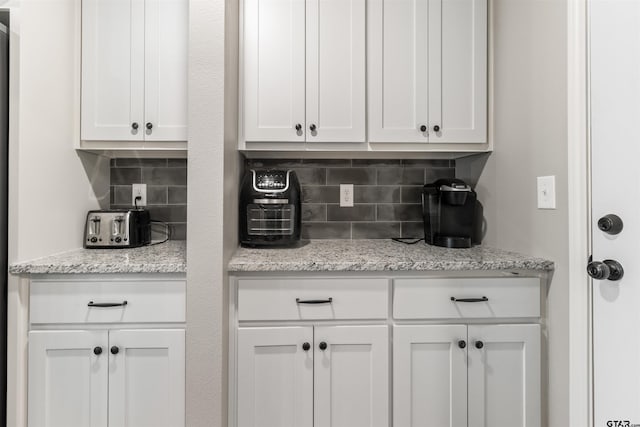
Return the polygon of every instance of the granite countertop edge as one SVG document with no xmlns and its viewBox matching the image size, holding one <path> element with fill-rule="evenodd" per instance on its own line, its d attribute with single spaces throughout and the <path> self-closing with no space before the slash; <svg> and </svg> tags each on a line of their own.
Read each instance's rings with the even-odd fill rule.
<svg viewBox="0 0 640 427">
<path fill-rule="evenodd" d="M 547 272 L 553 271 L 555 266 L 552 261 L 505 250 L 482 246 L 466 249 L 455 249 L 441 248 L 422 244 L 404 245 L 386 240 L 371 240 L 346 241 L 334 240 L 312 240 L 299 247 L 279 249 L 260 249 L 239 247 L 228 264 L 228 273 L 259 272 L 370 272 L 435 271 L 484 271 L 523 270 Z"/>
<path fill-rule="evenodd" d="M 9 273 L 16 275 L 53 274 L 158 274 L 185 273 L 187 268 L 186 259 L 186 241 L 170 241 L 162 244 L 146 246 L 137 248 L 117 249 L 77 249 L 31 260 L 13 263 L 9 267 Z"/>
</svg>

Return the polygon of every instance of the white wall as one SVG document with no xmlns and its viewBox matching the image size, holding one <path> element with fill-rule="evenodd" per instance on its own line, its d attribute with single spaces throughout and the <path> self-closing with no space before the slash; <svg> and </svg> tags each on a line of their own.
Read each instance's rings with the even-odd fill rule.
<svg viewBox="0 0 640 427">
<path fill-rule="evenodd" d="M 477 186 L 479 198 L 484 204 L 488 225 L 486 244 L 551 259 L 556 266 L 547 301 L 548 318 L 547 323 L 549 363 L 548 384 L 548 425 L 552 427 L 565 427 L 569 425 L 569 344 L 568 237 L 567 148 L 567 61 L 566 57 L 567 35 L 567 0 L 493 0 L 495 89 L 494 110 L 495 151 L 488 160 Z M 538 210 L 536 206 L 536 176 L 556 175 L 557 210 Z"/>
<path fill-rule="evenodd" d="M 187 351 L 186 424 L 190 427 L 213 427 L 226 425 L 227 411 L 228 293 L 226 265 L 237 244 L 237 204 L 239 156 L 237 150 L 237 44 L 238 2 L 233 0 L 190 0 L 189 104 L 188 221 L 187 255 L 188 259 L 187 286 Z"/>
<path fill-rule="evenodd" d="M 82 247 L 83 224 L 87 210 L 98 207 L 101 200 L 108 202 L 108 160 L 92 155 L 78 155 L 73 148 L 79 133 L 79 31 L 80 15 L 79 2 L 72 0 L 23 0 L 7 2 L 12 6 L 11 62 L 11 93 L 9 191 L 9 263 L 24 260 Z M 25 422 L 26 334 L 27 305 L 26 296 L 17 278 L 9 277 L 8 343 L 8 364 L 17 368 L 8 372 L 8 425 L 19 427 Z"/>
</svg>

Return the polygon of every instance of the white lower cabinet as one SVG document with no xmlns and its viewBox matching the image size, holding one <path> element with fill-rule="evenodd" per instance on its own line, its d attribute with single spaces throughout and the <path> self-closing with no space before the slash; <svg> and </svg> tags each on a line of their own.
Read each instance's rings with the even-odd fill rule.
<svg viewBox="0 0 640 427">
<path fill-rule="evenodd" d="M 405 275 L 398 277 L 319 277 L 240 276 L 231 278 L 230 385 L 230 427 L 541 427 L 541 277 L 510 274 L 478 273 L 478 277 L 462 276 L 422 277 Z"/>
<path fill-rule="evenodd" d="M 539 324 L 514 324 L 512 325 L 468 325 L 468 364 L 468 405 L 469 427 L 541 427 L 541 359 L 540 328 Z"/>
<path fill-rule="evenodd" d="M 29 427 L 55 426 L 76 427 L 126 427 L 160 426 L 173 427 L 184 426 L 184 330 L 111 330 L 85 331 L 58 330 L 52 331 L 33 331 L 29 333 Z"/>
<path fill-rule="evenodd" d="M 29 333 L 29 348 L 28 423 L 29 427 L 61 426 L 76 427 L 107 427 L 108 399 L 108 352 L 106 348 L 108 340 L 108 331 L 34 331 Z M 99 347 L 103 353 L 97 355 L 93 351 Z"/>
<path fill-rule="evenodd" d="M 243 327 L 238 329 L 237 371 L 237 426 L 242 427 L 330 427 L 379 427 L 388 426 L 389 411 L 388 327 L 384 325 L 355 326 Z"/>
<path fill-rule="evenodd" d="M 540 403 L 540 327 L 536 324 L 515 324 L 509 325 L 413 325 L 394 327 L 394 363 L 393 376 L 394 398 L 394 427 L 537 427 L 541 426 Z"/>
<path fill-rule="evenodd" d="M 185 427 L 185 282 L 183 278 L 123 277 L 59 278 L 54 276 L 30 281 L 30 313 L 28 391 L 28 427 Z M 126 321 L 134 318 L 136 323 Z"/>
</svg>

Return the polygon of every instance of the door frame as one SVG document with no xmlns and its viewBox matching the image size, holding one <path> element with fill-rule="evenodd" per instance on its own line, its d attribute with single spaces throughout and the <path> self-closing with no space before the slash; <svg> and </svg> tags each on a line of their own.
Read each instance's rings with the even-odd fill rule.
<svg viewBox="0 0 640 427">
<path fill-rule="evenodd" d="M 591 145 L 588 119 L 589 115 L 588 66 L 588 0 L 567 0 L 567 80 L 568 192 L 569 240 L 569 325 L 569 412 L 569 425 L 573 427 L 593 426 L 592 302 L 591 281 L 586 272 L 586 261 L 590 253 L 591 241 L 591 215 L 590 211 L 591 179 L 590 157 Z"/>
</svg>

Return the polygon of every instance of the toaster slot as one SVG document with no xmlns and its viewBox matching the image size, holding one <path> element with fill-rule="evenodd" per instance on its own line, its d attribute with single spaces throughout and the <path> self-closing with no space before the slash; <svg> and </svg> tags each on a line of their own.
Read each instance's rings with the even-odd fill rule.
<svg viewBox="0 0 640 427">
<path fill-rule="evenodd" d="M 295 209 L 293 205 L 289 204 L 272 205 L 252 204 L 247 205 L 247 226 L 248 234 L 259 236 L 290 236 L 294 234 L 295 216 Z"/>
</svg>

